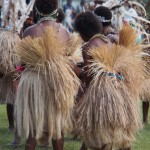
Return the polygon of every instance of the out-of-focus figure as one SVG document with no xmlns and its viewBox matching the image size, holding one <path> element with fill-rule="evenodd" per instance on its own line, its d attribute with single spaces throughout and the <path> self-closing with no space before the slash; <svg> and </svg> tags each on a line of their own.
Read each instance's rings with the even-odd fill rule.
<svg viewBox="0 0 150 150">
<path fill-rule="evenodd" d="M 83 12 L 89 9 L 89 5 L 88 0 L 81 0 L 79 5 L 77 7 L 76 12 L 78 13 Z"/>
<path fill-rule="evenodd" d="M 76 14 L 74 7 L 72 5 L 72 0 L 67 0 L 67 2 L 63 7 L 63 8 L 65 15 L 66 19 L 65 17 L 65 25 L 67 29 L 71 32 L 73 32 L 73 20 Z"/>
<path fill-rule="evenodd" d="M 96 7 L 94 10 L 94 12 L 98 17 L 101 22 L 102 22 L 103 28 L 103 34 L 109 38 L 112 43 L 116 43 L 116 45 L 119 41 L 118 33 L 113 29 L 111 23 L 112 17 L 112 13 L 110 9 L 104 6 L 98 6 L 100 7 Z"/>
</svg>

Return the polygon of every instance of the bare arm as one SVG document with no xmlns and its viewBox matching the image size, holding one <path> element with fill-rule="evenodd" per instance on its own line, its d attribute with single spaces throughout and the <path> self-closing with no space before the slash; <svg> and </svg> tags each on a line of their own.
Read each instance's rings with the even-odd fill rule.
<svg viewBox="0 0 150 150">
<path fill-rule="evenodd" d="M 93 74 L 89 75 L 90 66 L 92 58 L 92 57 L 88 55 L 88 52 L 93 48 L 99 48 L 104 45 L 110 45 L 110 46 L 112 45 L 111 42 L 106 43 L 102 40 L 99 38 L 95 38 L 91 40 L 90 40 L 88 44 L 85 45 L 82 52 L 84 63 L 85 74 L 84 76 L 86 85 L 88 86 L 92 80 L 93 79 L 93 75 L 91 75 Z"/>
</svg>

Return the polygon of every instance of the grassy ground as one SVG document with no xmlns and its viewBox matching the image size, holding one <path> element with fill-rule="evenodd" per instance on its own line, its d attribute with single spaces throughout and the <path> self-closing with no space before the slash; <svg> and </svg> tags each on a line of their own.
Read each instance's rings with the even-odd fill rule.
<svg viewBox="0 0 150 150">
<path fill-rule="evenodd" d="M 24 149 L 24 145 L 25 143 L 23 139 L 22 141 L 22 145 L 17 148 L 12 147 L 7 145 L 9 143 L 13 140 L 13 134 L 8 132 L 8 123 L 6 115 L 6 107 L 4 106 L 0 106 L 0 150 L 22 150 Z M 137 138 L 137 140 L 133 145 L 133 149 L 131 150 L 150 150 L 150 122 L 140 133 Z M 81 140 L 79 139 L 75 141 L 72 140 L 69 136 L 65 138 L 65 145 L 64 150 L 79 150 L 81 145 Z M 47 148 L 37 147 L 36 150 L 44 150 Z M 48 148 L 47 150 L 52 150 L 52 148 Z M 149 118 L 149 123 L 150 121 L 150 116 Z"/>
</svg>

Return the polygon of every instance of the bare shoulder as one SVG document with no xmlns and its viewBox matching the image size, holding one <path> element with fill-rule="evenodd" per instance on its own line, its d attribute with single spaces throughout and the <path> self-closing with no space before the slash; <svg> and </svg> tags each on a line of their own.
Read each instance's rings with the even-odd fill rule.
<svg viewBox="0 0 150 150">
<path fill-rule="evenodd" d="M 30 37 L 34 36 L 35 32 L 35 29 L 37 25 L 35 25 L 37 24 L 33 25 L 29 27 L 26 29 L 25 30 L 23 34 L 23 38 L 27 37 L 28 36 L 32 36 Z"/>
<path fill-rule="evenodd" d="M 107 44 L 104 40 L 103 40 L 100 38 L 96 37 L 96 38 L 91 39 L 88 44 L 90 47 L 100 47 L 104 45 L 110 45 L 108 46 L 112 45 L 110 41 L 108 40 Z"/>
<path fill-rule="evenodd" d="M 59 38 L 60 38 L 66 41 L 70 40 L 71 37 L 69 32 L 65 27 L 61 26 L 60 29 L 59 34 Z"/>
<path fill-rule="evenodd" d="M 99 47 L 101 45 L 106 44 L 102 39 L 98 38 L 94 38 L 89 41 L 89 46 L 92 47 Z"/>
</svg>

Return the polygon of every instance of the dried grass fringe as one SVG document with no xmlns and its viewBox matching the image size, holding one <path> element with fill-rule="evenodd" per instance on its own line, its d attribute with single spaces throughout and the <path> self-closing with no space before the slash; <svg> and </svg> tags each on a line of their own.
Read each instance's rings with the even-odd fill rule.
<svg viewBox="0 0 150 150">
<path fill-rule="evenodd" d="M 137 36 L 135 31 L 132 27 L 128 26 L 124 26 L 122 30 L 120 32 L 120 42 L 119 44 L 124 46 L 130 49 L 131 47 L 131 50 L 134 46 L 134 49 L 132 49 L 137 51 L 137 50 L 141 51 L 141 54 L 143 51 L 143 59 L 145 62 L 145 74 L 146 72 L 145 80 L 143 80 L 143 83 L 141 87 L 140 86 L 139 95 L 141 100 L 144 101 L 149 101 L 150 99 L 150 93 L 149 86 L 150 88 L 149 82 L 150 84 L 149 80 L 150 76 L 150 56 L 149 51 L 150 47 L 149 44 L 144 45 L 140 45 L 136 43 Z"/>
<path fill-rule="evenodd" d="M 1 85 L 0 86 L 0 103 L 3 104 L 7 103 L 8 104 L 13 104 L 14 102 L 15 92 L 15 88 L 13 82 L 13 77 L 15 72 L 15 66 L 19 61 L 19 59 L 15 54 L 14 48 L 16 44 L 20 41 L 19 35 L 18 34 L 11 31 L 6 30 L 4 29 L 0 29 L 0 64 L 0 72 L 4 74 L 4 75 L 0 80 Z"/>
<path fill-rule="evenodd" d="M 83 41 L 77 33 L 73 33 L 73 35 L 72 33 L 70 39 L 71 39 L 68 44 L 67 53 L 66 55 L 70 58 L 69 59 L 75 63 L 79 63 L 83 62 L 82 51 L 82 45 Z"/>
<path fill-rule="evenodd" d="M 147 55 L 143 57 L 143 59 L 146 63 L 146 69 L 148 74 L 146 79 L 144 80 L 140 90 L 140 99 L 143 101 L 150 101 L 150 73 L 149 75 L 150 71 L 150 47 L 147 48 L 142 50 L 147 54 Z"/>
<path fill-rule="evenodd" d="M 19 36 L 18 34 L 11 31 L 8 31 L 4 29 L 0 29 L 0 55 L 1 53 L 0 58 L 0 72 L 4 73 L 5 74 L 9 72 L 13 72 L 15 69 L 15 65 L 18 61 L 18 57 L 13 53 L 15 53 L 14 51 L 14 47 L 20 40 Z"/>
<path fill-rule="evenodd" d="M 135 30 L 130 26 L 124 25 L 123 27 L 119 32 L 119 45 L 121 45 L 125 47 L 135 46 L 135 49 L 131 49 L 133 50 L 137 50 L 135 45 L 140 45 L 138 44 L 137 43 L 137 34 Z"/>
<path fill-rule="evenodd" d="M 42 37 L 32 39 L 28 37 L 22 40 L 18 46 L 16 47 L 17 53 L 20 57 L 22 62 L 26 65 L 26 70 L 22 73 L 19 86 L 18 88 L 16 101 L 15 106 L 16 110 L 15 111 L 16 114 L 18 131 L 19 135 L 25 134 L 26 138 L 28 138 L 30 131 L 36 139 L 40 139 L 44 131 L 49 132 L 49 138 L 57 139 L 61 138 L 61 131 L 71 130 L 71 119 L 72 109 L 74 105 L 74 99 L 78 91 L 79 85 L 79 80 L 73 71 L 69 63 L 68 57 L 64 56 L 64 52 L 66 51 L 67 47 L 66 43 L 60 42 L 56 37 L 56 31 L 52 28 L 48 27 L 46 31 Z"/>
<path fill-rule="evenodd" d="M 78 127 L 79 127 L 85 143 L 91 148 L 99 148 L 103 146 L 103 144 L 111 144 L 115 147 L 128 147 L 134 139 L 134 135 L 142 128 L 142 124 L 140 116 L 138 96 L 140 86 L 145 76 L 144 68 L 145 64 L 142 59 L 142 54 L 138 49 L 137 51 L 130 49 L 128 49 L 123 46 L 117 45 L 113 45 L 112 48 L 105 46 L 101 48 L 97 48 L 89 50 L 89 54 L 93 59 L 91 63 L 89 74 L 93 76 L 93 80 L 91 81 L 90 85 L 77 108 L 77 113 L 79 114 L 78 123 Z M 103 75 L 104 72 L 108 72 L 117 73 L 125 78 L 125 80 L 119 80 L 114 77 L 106 76 Z"/>
<path fill-rule="evenodd" d="M 140 99 L 143 101 L 147 101 L 145 102 L 150 101 L 150 79 L 146 79 L 146 81 L 145 79 L 141 87 L 140 94 Z"/>
<path fill-rule="evenodd" d="M 141 87 L 140 88 L 139 92 L 140 98 L 141 99 L 144 101 L 148 101 L 150 98 L 149 82 L 150 78 L 149 80 L 150 74 L 150 57 L 149 50 L 150 48 L 148 44 L 146 45 L 140 45 L 136 42 L 137 38 L 137 35 L 135 30 L 130 26 L 124 26 L 120 32 L 119 35 L 120 35 L 120 39 L 119 44 L 124 46 L 129 49 L 143 53 L 143 57 L 142 55 L 144 62 L 145 60 L 145 70 L 143 70 L 145 73 L 145 79 L 143 79 L 143 83 Z"/>
</svg>

